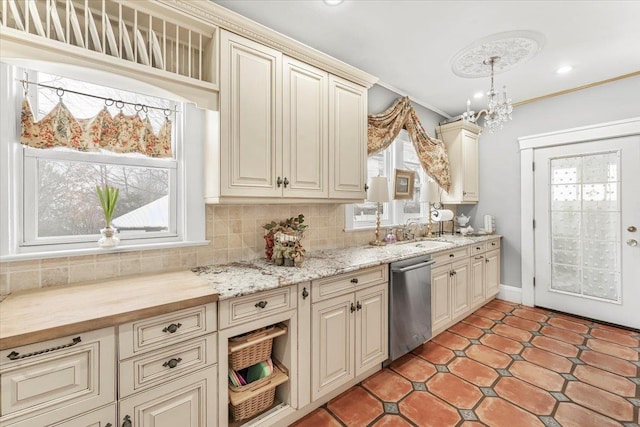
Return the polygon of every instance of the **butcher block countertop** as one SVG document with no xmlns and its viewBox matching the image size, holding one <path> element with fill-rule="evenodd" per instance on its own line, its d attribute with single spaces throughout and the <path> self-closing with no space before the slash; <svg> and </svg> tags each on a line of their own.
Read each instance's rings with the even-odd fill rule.
<svg viewBox="0 0 640 427">
<path fill-rule="evenodd" d="M 27 292 L 11 294 L 0 303 L 0 350 L 2 350 L 73 334 L 106 327 L 216 301 L 219 297 L 207 282 L 190 271 L 176 272 L 117 279 L 98 283 L 55 287 Z"/>
</svg>

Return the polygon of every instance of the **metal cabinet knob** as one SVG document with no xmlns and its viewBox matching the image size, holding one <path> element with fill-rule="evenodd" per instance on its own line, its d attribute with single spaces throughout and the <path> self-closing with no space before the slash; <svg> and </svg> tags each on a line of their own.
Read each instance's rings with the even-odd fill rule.
<svg viewBox="0 0 640 427">
<path fill-rule="evenodd" d="M 627 239 L 627 244 L 632 247 L 636 247 L 638 244 L 637 240 L 635 239 L 629 239 L 628 241 Z"/>
<path fill-rule="evenodd" d="M 129 415 L 125 415 L 124 419 L 123 417 L 123 422 L 121 426 L 122 427 L 132 427 L 132 423 Z"/>
<path fill-rule="evenodd" d="M 263 309 L 267 306 L 268 302 L 266 301 L 260 301 L 255 304 L 255 307 Z"/>
<path fill-rule="evenodd" d="M 356 308 L 352 302 L 350 305 L 350 312 L 352 313 L 356 311 Z"/>
<path fill-rule="evenodd" d="M 171 324 L 168 326 L 162 329 L 163 332 L 174 333 L 183 325 L 180 323 L 176 323 L 178 324 Z"/>
<path fill-rule="evenodd" d="M 182 359 L 180 358 L 173 358 L 168 361 L 162 364 L 164 365 L 161 366 L 165 367 L 169 367 L 170 369 L 175 368 L 178 364 L 178 363 L 182 361 Z"/>
<path fill-rule="evenodd" d="M 351 283 L 356 284 L 358 283 L 358 278 L 352 278 L 350 281 Z"/>
<path fill-rule="evenodd" d="M 630 232 L 636 232 L 637 230 L 636 226 L 630 225 L 632 226 L 627 227 L 627 231 Z"/>
<path fill-rule="evenodd" d="M 288 184 L 289 186 L 289 182 L 288 178 L 285 177 L 283 182 L 284 186 L 284 188 L 287 188 Z"/>
<path fill-rule="evenodd" d="M 309 296 L 309 292 L 307 290 L 305 286 L 303 289 L 302 296 L 302 298 L 305 299 Z"/>
<path fill-rule="evenodd" d="M 362 309 L 362 306 L 360 302 L 358 301 L 357 300 L 356 308 L 358 311 Z"/>
<path fill-rule="evenodd" d="M 278 188 L 281 187 L 281 186 L 283 182 L 280 176 L 278 176 L 276 182 Z"/>
</svg>

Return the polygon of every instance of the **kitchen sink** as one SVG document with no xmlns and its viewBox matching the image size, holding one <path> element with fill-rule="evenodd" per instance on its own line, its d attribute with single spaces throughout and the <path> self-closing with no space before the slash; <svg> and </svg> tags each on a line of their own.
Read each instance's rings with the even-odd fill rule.
<svg viewBox="0 0 640 427">
<path fill-rule="evenodd" d="M 452 245 L 451 243 L 447 242 L 436 241 L 430 240 L 411 240 L 409 241 L 405 241 L 397 242 L 396 245 L 411 245 L 420 248 L 429 249 L 444 248 Z"/>
</svg>

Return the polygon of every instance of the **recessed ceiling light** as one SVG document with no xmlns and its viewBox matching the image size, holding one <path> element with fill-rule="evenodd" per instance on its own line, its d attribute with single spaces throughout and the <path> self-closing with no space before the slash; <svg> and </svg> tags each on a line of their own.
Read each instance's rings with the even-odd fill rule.
<svg viewBox="0 0 640 427">
<path fill-rule="evenodd" d="M 322 0 L 326 3 L 325 4 L 333 6 L 341 4 L 344 1 L 342 0 Z"/>
<path fill-rule="evenodd" d="M 473 95 L 474 99 L 481 99 L 484 95 L 484 93 L 482 92 L 478 92 Z"/>
<path fill-rule="evenodd" d="M 563 66 L 557 69 L 556 72 L 558 74 L 565 74 L 569 72 L 573 69 L 573 67 L 569 65 L 565 65 L 567 66 Z"/>
</svg>

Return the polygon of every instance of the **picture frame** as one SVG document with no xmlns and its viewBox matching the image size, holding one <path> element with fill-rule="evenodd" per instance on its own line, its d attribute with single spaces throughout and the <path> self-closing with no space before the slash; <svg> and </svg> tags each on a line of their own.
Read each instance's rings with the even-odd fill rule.
<svg viewBox="0 0 640 427">
<path fill-rule="evenodd" d="M 394 172 L 394 199 L 413 199 L 414 193 L 415 172 L 407 170 L 395 169 Z"/>
</svg>

